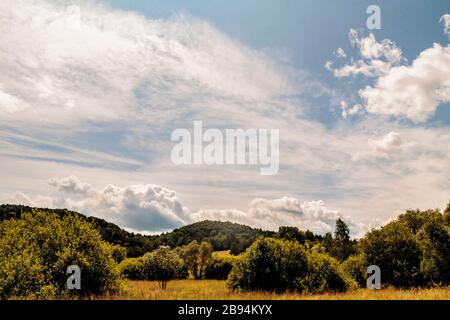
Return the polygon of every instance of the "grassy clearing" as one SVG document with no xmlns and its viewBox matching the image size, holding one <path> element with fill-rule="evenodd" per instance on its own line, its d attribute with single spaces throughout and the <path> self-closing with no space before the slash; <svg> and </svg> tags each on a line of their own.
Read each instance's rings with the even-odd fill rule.
<svg viewBox="0 0 450 320">
<path fill-rule="evenodd" d="M 106 299 L 157 300 L 181 300 L 185 299 L 200 300 L 261 300 L 265 299 L 270 300 L 437 300 L 439 299 L 450 300 L 450 288 L 430 289 L 415 289 L 403 290 L 390 288 L 377 291 L 376 290 L 362 289 L 345 293 L 335 294 L 307 295 L 292 293 L 280 294 L 259 292 L 241 293 L 230 291 L 226 286 L 226 281 L 206 280 L 178 280 L 169 282 L 168 286 L 166 290 L 162 290 L 158 287 L 158 283 L 153 281 L 127 281 L 127 291 L 120 295 L 103 297 Z"/>
</svg>

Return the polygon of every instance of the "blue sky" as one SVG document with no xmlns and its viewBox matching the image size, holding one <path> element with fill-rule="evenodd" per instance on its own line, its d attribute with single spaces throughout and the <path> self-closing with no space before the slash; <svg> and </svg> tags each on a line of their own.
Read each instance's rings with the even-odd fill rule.
<svg viewBox="0 0 450 320">
<path fill-rule="evenodd" d="M 332 231 L 336 217 L 346 218 L 354 235 L 359 235 L 372 226 L 378 226 L 407 209 L 443 207 L 450 197 L 450 3 L 446 1 L 405 0 L 387 1 L 281 1 L 37 0 L 33 2 L 5 0 L 0 5 L 0 29 L 9 31 L 0 34 L 0 149 L 0 201 L 50 207 L 65 207 L 112 221 L 129 230 L 151 233 L 164 231 L 202 219 L 229 220 L 267 229 L 276 229 L 281 225 L 293 225 L 320 233 Z M 205 128 L 280 129 L 280 172 L 273 176 L 261 176 L 257 166 L 176 166 L 171 162 L 172 132 L 180 128 L 192 129 L 194 120 L 202 120 Z M 367 7 L 373 3 L 381 7 L 381 30 L 367 30 Z"/>
<path fill-rule="evenodd" d="M 351 28 L 367 32 L 366 23 L 367 16 L 366 9 L 369 5 L 378 4 L 382 10 L 382 29 L 372 31 L 380 39 L 388 38 L 400 44 L 405 57 L 411 61 L 434 42 L 447 44 L 447 37 L 442 31 L 442 25 L 438 23 L 438 19 L 449 11 L 450 4 L 445 1 L 434 1 L 430 3 L 422 0 L 372 1 L 350 0 L 334 1 L 326 0 L 240 1 L 187 1 L 171 0 L 167 1 L 107 0 L 105 2 L 116 8 L 136 11 L 152 19 L 166 19 L 178 14 L 189 14 L 207 21 L 234 38 L 257 50 L 268 52 L 276 57 L 281 52 L 289 57 L 289 63 L 295 67 L 309 72 L 318 80 L 334 88 L 341 88 L 340 81 L 333 77 L 323 66 L 326 60 L 333 58 L 333 53 L 339 46 L 348 51 L 351 47 L 347 40 L 347 33 Z M 328 125 L 333 124 L 336 119 L 321 108 L 319 112 L 312 111 L 313 116 Z M 446 108 L 440 108 L 434 121 L 441 123 L 450 123 L 450 111 Z M 324 104 L 328 101 L 317 101 Z"/>
</svg>

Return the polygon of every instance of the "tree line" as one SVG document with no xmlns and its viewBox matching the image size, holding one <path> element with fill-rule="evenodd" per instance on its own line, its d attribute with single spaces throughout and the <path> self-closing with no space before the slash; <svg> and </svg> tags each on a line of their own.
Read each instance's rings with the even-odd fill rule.
<svg viewBox="0 0 450 320">
<path fill-rule="evenodd" d="M 228 286 L 233 290 L 247 291 L 262 290 L 281 292 L 288 291 L 308 293 L 339 292 L 366 286 L 367 270 L 368 265 L 377 265 L 381 268 L 383 286 L 390 286 L 406 288 L 413 287 L 446 286 L 450 284 L 450 203 L 442 213 L 438 210 L 409 210 L 383 227 L 369 231 L 362 239 L 350 239 L 350 230 L 343 220 L 337 219 L 334 234 L 318 235 L 292 227 L 283 226 L 276 232 L 269 232 L 229 223 L 207 221 L 175 230 L 172 236 L 168 234 L 161 235 L 157 246 L 151 248 L 139 256 L 129 256 L 128 248 L 119 244 L 105 240 L 98 224 L 75 212 L 33 209 L 25 211 L 21 208 L 20 215 L 4 214 L 11 207 L 1 206 L 0 239 L 0 298 L 27 296 L 43 297 L 99 294 L 116 292 L 122 289 L 126 278 L 133 280 L 156 280 L 164 290 L 171 279 L 227 279 Z M 83 275 L 82 290 L 69 292 L 66 287 L 66 266 L 79 265 Z M 220 245 L 220 239 L 240 239 L 244 242 L 251 241 L 243 250 L 231 251 L 233 241 Z M 236 230 L 243 233 L 231 235 Z M 224 231 L 232 233 L 224 236 Z"/>
</svg>

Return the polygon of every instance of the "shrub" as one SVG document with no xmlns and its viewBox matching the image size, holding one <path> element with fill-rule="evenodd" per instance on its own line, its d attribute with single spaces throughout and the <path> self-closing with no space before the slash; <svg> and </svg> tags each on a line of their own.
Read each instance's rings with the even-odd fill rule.
<svg viewBox="0 0 450 320">
<path fill-rule="evenodd" d="M 235 263 L 228 279 L 228 284 L 232 289 L 253 290 L 284 291 L 296 288 L 296 279 L 304 275 L 307 268 L 307 261 L 305 252 L 303 248 L 298 242 L 268 238 L 260 238 L 251 246 L 246 251 Z"/>
<path fill-rule="evenodd" d="M 353 255 L 347 258 L 341 265 L 343 271 L 347 273 L 360 287 L 365 287 L 367 283 L 367 264 L 365 260 L 365 257 L 362 253 L 357 255 Z"/>
<path fill-rule="evenodd" d="M 66 273 L 68 265 L 78 265 L 81 270 L 81 290 L 70 290 L 71 294 L 96 294 L 119 289 L 120 285 L 118 267 L 112 256 L 112 249 L 110 245 L 103 241 L 98 231 L 87 222 L 74 215 L 68 215 L 60 219 L 56 214 L 39 212 L 35 212 L 24 214 L 21 220 L 10 220 L 0 223 L 0 297 L 5 298 L 12 297 L 31 296 L 46 297 L 57 294 L 67 294 L 66 282 L 68 277 Z"/>
<path fill-rule="evenodd" d="M 351 288 L 357 287 L 356 282 L 347 274 L 343 271 L 337 260 L 325 253 L 314 251 L 307 251 L 308 265 L 308 272 L 300 277 L 297 278 L 297 290 L 306 293 L 340 292 L 343 292 Z"/>
<path fill-rule="evenodd" d="M 119 263 L 125 259 L 127 258 L 127 249 L 119 245 L 114 245 L 112 248 L 112 255 L 114 259 L 117 263 Z"/>
<path fill-rule="evenodd" d="M 133 280 L 143 280 L 145 279 L 143 270 L 144 264 L 142 257 L 138 257 L 140 258 L 128 258 L 123 260 L 119 265 L 119 269 L 122 276 L 128 279 Z"/>
<path fill-rule="evenodd" d="M 205 272 L 205 279 L 210 279 L 223 280 L 227 279 L 228 276 L 233 266 L 233 259 L 227 258 L 219 258 L 213 257 L 206 267 Z"/>
</svg>

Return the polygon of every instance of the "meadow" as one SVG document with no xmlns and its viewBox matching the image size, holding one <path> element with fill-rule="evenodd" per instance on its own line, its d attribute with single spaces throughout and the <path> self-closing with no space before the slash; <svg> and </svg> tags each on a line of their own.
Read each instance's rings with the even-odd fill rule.
<svg viewBox="0 0 450 320">
<path fill-rule="evenodd" d="M 126 285 L 127 289 L 122 294 L 102 297 L 102 299 L 121 300 L 450 300 L 450 287 L 446 288 L 416 289 L 401 289 L 389 288 L 378 290 L 360 289 L 337 294 L 330 293 L 314 295 L 301 294 L 297 293 L 285 293 L 281 294 L 262 292 L 234 292 L 227 288 L 226 281 L 216 280 L 173 280 L 168 283 L 168 287 L 164 290 L 160 289 L 157 281 L 127 281 Z"/>
</svg>

